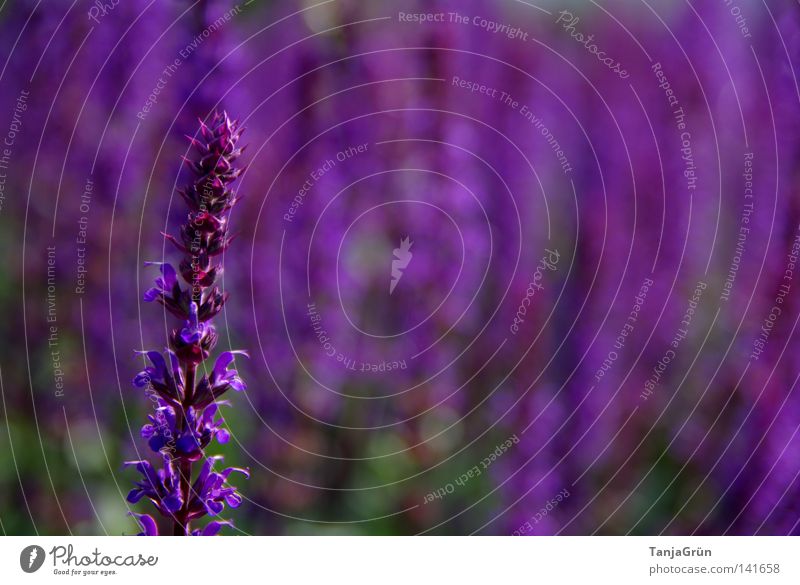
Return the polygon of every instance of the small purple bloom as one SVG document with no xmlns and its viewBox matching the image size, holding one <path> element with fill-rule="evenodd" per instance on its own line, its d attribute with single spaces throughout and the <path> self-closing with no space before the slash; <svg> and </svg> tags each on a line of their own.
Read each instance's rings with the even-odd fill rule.
<svg viewBox="0 0 800 585">
<path fill-rule="evenodd" d="M 184 380 L 179 361 L 174 352 L 168 349 L 169 366 L 161 353 L 156 351 L 136 352 L 146 355 L 152 365 L 139 372 L 134 379 L 134 385 L 140 388 L 152 387 L 164 401 L 170 404 L 174 404 L 182 399 L 184 392 Z"/>
<path fill-rule="evenodd" d="M 214 367 L 210 376 L 204 375 L 197 386 L 196 400 L 196 404 L 200 406 L 204 406 L 218 399 L 219 397 L 230 389 L 240 392 L 246 390 L 246 384 L 239 376 L 237 370 L 227 368 L 233 362 L 235 354 L 240 354 L 249 357 L 247 353 L 243 351 L 238 350 L 234 351 L 223 352 L 216 360 Z"/>
<path fill-rule="evenodd" d="M 166 449 L 174 455 L 196 461 L 202 457 L 202 452 L 216 437 L 217 443 L 224 444 L 229 440 L 229 433 L 222 426 L 224 420 L 215 416 L 218 412 L 218 407 L 222 402 L 209 404 L 203 410 L 197 410 L 192 406 L 186 413 L 186 424 L 182 426 L 174 408 L 165 404 L 158 409 L 155 415 L 149 415 L 150 422 L 144 425 L 141 430 L 142 437 L 147 440 L 149 445 L 154 452 L 161 452 Z"/>
<path fill-rule="evenodd" d="M 143 298 L 147 302 L 151 302 L 155 300 L 161 295 L 168 294 L 172 294 L 179 285 L 176 272 L 171 264 L 158 262 L 145 262 L 145 266 L 152 265 L 156 265 L 160 266 L 162 277 L 157 278 L 155 282 L 155 286 L 146 291 Z"/>
<path fill-rule="evenodd" d="M 175 269 L 169 263 L 147 262 L 146 265 L 159 265 L 161 270 L 162 276 L 155 280 L 155 285 L 146 291 L 143 296 L 144 302 L 157 302 L 162 305 L 174 315 L 184 319 L 188 317 L 188 296 L 179 283 Z"/>
<path fill-rule="evenodd" d="M 183 499 L 179 487 L 179 475 L 170 456 L 166 455 L 163 458 L 163 466 L 156 470 L 148 460 L 126 462 L 124 466 L 135 466 L 142 476 L 142 480 L 136 483 L 136 487 L 129 492 L 127 499 L 130 503 L 135 503 L 146 497 L 154 504 L 160 513 L 166 516 L 171 516 L 180 510 L 183 504 Z"/>
<path fill-rule="evenodd" d="M 217 343 L 217 335 L 214 326 L 208 322 L 200 321 L 198 306 L 193 300 L 190 304 L 190 311 L 189 318 L 185 323 L 184 327 L 173 331 L 170 341 L 171 345 L 182 359 L 188 362 L 199 363 L 207 359 Z"/>
<path fill-rule="evenodd" d="M 220 457 L 209 457 L 205 462 L 192 488 L 193 496 L 189 505 L 190 517 L 199 517 L 205 515 L 215 516 L 222 512 L 226 504 L 232 508 L 237 508 L 242 502 L 241 496 L 234 487 L 230 486 L 226 483 L 230 474 L 234 472 L 240 473 L 249 479 L 249 471 L 240 468 L 230 467 L 218 473 L 213 471 L 214 462 L 223 459 Z"/>
</svg>

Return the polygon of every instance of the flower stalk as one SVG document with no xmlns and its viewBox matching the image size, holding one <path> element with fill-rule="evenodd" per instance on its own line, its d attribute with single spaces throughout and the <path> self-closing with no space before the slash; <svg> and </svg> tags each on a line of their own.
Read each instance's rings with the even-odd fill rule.
<svg viewBox="0 0 800 585">
<path fill-rule="evenodd" d="M 244 150 L 237 145 L 243 130 L 223 112 L 214 114 L 209 124 L 201 123 L 199 138 L 190 138 L 198 159 L 184 159 L 196 178 L 179 192 L 189 207 L 186 222 L 180 227 L 180 237 L 163 234 L 183 255 L 177 271 L 170 263 L 157 263 L 162 274 L 144 296 L 144 301 L 160 304 L 183 323 L 171 332 L 166 354 L 156 351 L 142 352 L 151 363 L 134 378 L 134 386 L 150 389 L 156 395 L 158 407 L 140 432 L 152 451 L 160 455 L 160 467 L 156 468 L 147 460 L 126 462 L 143 476 L 127 497 L 132 504 L 146 497 L 161 515 L 173 520 L 172 535 L 213 535 L 230 522 L 218 518 L 225 506 L 236 508 L 243 499 L 227 482 L 230 473 L 239 472 L 249 476 L 245 469 L 229 468 L 216 472 L 213 465 L 222 458 L 207 456 L 205 450 L 215 440 L 221 444 L 228 442 L 229 435 L 218 415 L 219 407 L 228 403 L 218 399 L 229 390 L 242 391 L 247 388 L 235 369 L 230 368 L 237 354 L 247 355 L 242 351 L 222 351 L 209 372 L 206 363 L 219 340 L 211 320 L 221 311 L 228 296 L 216 283 L 222 272 L 222 264 L 216 259 L 227 250 L 232 240 L 228 230 L 228 217 L 238 198 L 230 186 L 243 171 L 234 164 Z M 157 523 L 151 515 L 134 513 L 142 528 L 142 535 L 158 535 Z M 203 529 L 193 528 L 191 524 L 206 516 L 213 518 Z M 203 462 L 198 471 L 194 465 Z"/>
</svg>

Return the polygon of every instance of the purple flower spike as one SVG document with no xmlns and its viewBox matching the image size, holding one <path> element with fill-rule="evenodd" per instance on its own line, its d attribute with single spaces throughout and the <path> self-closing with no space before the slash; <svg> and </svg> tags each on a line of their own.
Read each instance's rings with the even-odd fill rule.
<svg viewBox="0 0 800 585">
<path fill-rule="evenodd" d="M 190 523 L 206 515 L 217 516 L 226 506 L 234 508 L 241 504 L 243 498 L 226 480 L 234 470 L 250 477 L 246 470 L 230 467 L 219 473 L 212 470 L 215 457 L 208 457 L 204 450 L 213 442 L 226 443 L 230 437 L 220 418 L 217 399 L 231 388 L 240 393 L 247 388 L 236 370 L 229 368 L 237 354 L 248 355 L 242 351 L 225 351 L 218 355 L 210 374 L 198 378 L 198 367 L 210 357 L 219 339 L 211 321 L 223 308 L 228 296 L 216 283 L 223 267 L 216 259 L 229 248 L 234 238 L 228 231 L 228 214 L 239 199 L 229 187 L 242 172 L 234 163 L 244 151 L 237 144 L 243 130 L 224 113 L 215 113 L 207 123 L 201 122 L 199 136 L 189 139 L 199 158 L 183 160 L 195 175 L 189 185 L 179 192 L 190 208 L 186 221 L 179 229 L 179 236 L 163 234 L 183 255 L 177 270 L 169 262 L 146 263 L 159 266 L 161 275 L 143 297 L 146 302 L 157 302 L 181 321 L 169 335 L 169 346 L 166 356 L 156 351 L 143 352 L 150 364 L 136 375 L 133 382 L 136 387 L 153 389 L 157 395 L 157 408 L 140 431 L 151 450 L 161 455 L 161 466 L 157 468 L 147 461 L 132 461 L 125 465 L 136 467 L 142 477 L 128 495 L 128 502 L 135 503 L 147 498 L 158 512 L 173 521 L 173 535 L 215 535 L 230 522 L 216 519 L 201 529 L 191 529 Z M 134 514 L 142 527 L 141 535 L 158 535 L 156 521 L 148 515 Z M 201 460 L 206 461 L 197 473 L 193 473 L 193 464 Z"/>
</svg>

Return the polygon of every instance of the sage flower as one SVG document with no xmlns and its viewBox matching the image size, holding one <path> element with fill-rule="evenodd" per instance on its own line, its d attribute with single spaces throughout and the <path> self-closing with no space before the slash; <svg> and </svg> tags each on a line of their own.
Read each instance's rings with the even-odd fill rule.
<svg viewBox="0 0 800 585">
<path fill-rule="evenodd" d="M 238 200 L 230 185 L 242 171 L 233 164 L 243 151 L 237 145 L 242 130 L 224 112 L 214 114 L 209 124 L 201 123 L 199 138 L 190 138 L 198 158 L 184 160 L 196 177 L 180 193 L 189 208 L 186 221 L 179 229 L 180 236 L 164 235 L 183 254 L 177 271 L 171 263 L 146 263 L 159 266 L 161 274 L 144 294 L 143 301 L 159 303 L 181 322 L 169 334 L 169 347 L 164 351 L 140 351 L 150 363 L 133 378 L 134 387 L 152 389 L 156 396 L 156 408 L 141 429 L 141 436 L 158 456 L 158 468 L 146 460 L 126 462 L 142 476 L 127 496 L 130 503 L 148 499 L 161 515 L 173 521 L 173 535 L 214 535 L 231 522 L 219 518 L 226 505 L 235 509 L 242 503 L 242 496 L 226 480 L 234 471 L 249 477 L 247 470 L 231 467 L 214 472 L 214 465 L 221 457 L 207 456 L 206 451 L 215 441 L 221 445 L 230 439 L 219 411 L 220 397 L 231 389 L 241 393 L 247 387 L 232 365 L 237 355 L 248 355 L 242 351 L 226 351 L 219 354 L 209 372 L 202 371 L 219 341 L 211 320 L 221 311 L 229 295 L 215 284 L 223 269 L 217 258 L 228 249 L 233 239 L 228 230 L 228 214 Z M 142 527 L 142 535 L 158 535 L 158 524 L 151 515 L 132 513 Z M 206 516 L 213 519 L 202 528 L 193 528 L 190 524 Z M 203 465 L 196 471 L 193 465 L 201 461 Z"/>
</svg>

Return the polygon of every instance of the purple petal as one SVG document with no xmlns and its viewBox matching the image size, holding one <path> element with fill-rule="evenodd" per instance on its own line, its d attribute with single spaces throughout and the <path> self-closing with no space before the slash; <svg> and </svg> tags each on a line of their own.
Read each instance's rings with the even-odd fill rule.
<svg viewBox="0 0 800 585">
<path fill-rule="evenodd" d="M 168 354 L 171 362 L 173 377 L 178 380 L 182 383 L 183 379 L 181 370 L 180 366 L 180 362 L 176 354 L 172 350 L 168 350 Z"/>
<path fill-rule="evenodd" d="M 142 489 L 138 488 L 133 488 L 128 494 L 126 499 L 130 503 L 137 503 L 143 497 L 144 493 Z"/>
<path fill-rule="evenodd" d="M 199 326 L 198 311 L 198 307 L 196 302 L 192 301 L 189 308 L 190 309 L 189 313 L 189 322 L 196 330 Z"/>
<path fill-rule="evenodd" d="M 160 451 L 167 444 L 167 440 L 163 436 L 159 435 L 153 435 L 148 442 L 149 447 L 156 453 Z"/>
<path fill-rule="evenodd" d="M 129 515 L 133 516 L 139 523 L 142 528 L 143 532 L 139 533 L 140 536 L 158 536 L 158 529 L 155 520 L 150 516 L 146 514 L 140 514 L 129 511 Z"/>
<path fill-rule="evenodd" d="M 146 387 L 149 382 L 151 378 L 150 374 L 147 370 L 143 370 L 137 374 L 133 381 L 133 386 L 140 388 Z"/>
<path fill-rule="evenodd" d="M 202 492 L 205 484 L 211 471 L 213 464 L 213 458 L 207 458 L 204 463 L 193 485 L 194 492 Z"/>
<path fill-rule="evenodd" d="M 160 270 L 163 276 L 163 280 L 164 288 L 167 290 L 171 289 L 177 282 L 177 273 L 170 263 L 156 262 L 145 262 L 145 265 L 156 265 L 160 267 Z"/>
<path fill-rule="evenodd" d="M 237 392 L 241 392 L 247 389 L 246 383 L 240 378 L 236 377 L 228 382 L 231 387 Z"/>
<path fill-rule="evenodd" d="M 225 521 L 212 521 L 202 530 L 201 535 L 206 536 L 213 536 L 219 533 L 223 525 L 224 526 L 232 526 L 231 522 Z"/>
<path fill-rule="evenodd" d="M 143 302 L 152 302 L 160 296 L 162 291 L 156 287 L 152 287 L 146 291 L 143 295 Z"/>
<path fill-rule="evenodd" d="M 177 277 L 177 273 L 170 263 L 165 263 L 162 268 L 162 272 L 164 276 L 165 288 L 170 291 L 178 282 Z"/>
<path fill-rule="evenodd" d="M 222 476 L 227 479 L 231 472 L 237 472 L 242 474 L 248 479 L 250 478 L 250 474 L 248 469 L 243 468 L 233 467 L 229 467 L 222 472 Z"/>
<path fill-rule="evenodd" d="M 162 499 L 162 502 L 167 510 L 174 513 L 179 511 L 182 506 L 182 499 L 179 493 L 174 493 Z"/>
<path fill-rule="evenodd" d="M 218 515 L 224 508 L 223 504 L 212 500 L 207 500 L 205 503 L 209 515 L 214 516 Z"/>
<path fill-rule="evenodd" d="M 186 453 L 186 454 L 194 452 L 198 450 L 199 445 L 194 435 L 190 434 L 181 437 L 176 443 L 176 449 L 181 453 Z"/>
<path fill-rule="evenodd" d="M 242 498 L 239 494 L 234 492 L 225 496 L 225 499 L 228 505 L 232 508 L 238 508 L 242 502 Z"/>
<path fill-rule="evenodd" d="M 163 357 L 160 352 L 151 350 L 149 351 L 140 351 L 136 353 L 145 354 L 153 365 L 154 369 L 154 373 L 160 376 L 166 371 L 166 363 Z"/>
<path fill-rule="evenodd" d="M 236 350 L 232 351 L 227 351 L 220 354 L 215 363 L 212 375 L 214 378 L 222 378 L 226 372 L 228 365 L 233 361 L 236 354 L 240 354 L 249 357 L 249 355 L 244 350 Z"/>
</svg>

